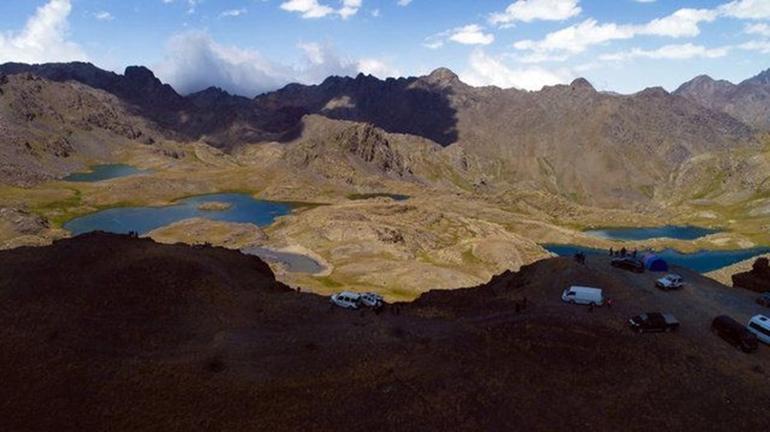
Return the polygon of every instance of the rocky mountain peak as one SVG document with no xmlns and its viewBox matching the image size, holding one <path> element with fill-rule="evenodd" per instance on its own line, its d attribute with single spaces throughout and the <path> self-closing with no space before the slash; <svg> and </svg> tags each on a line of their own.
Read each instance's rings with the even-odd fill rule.
<svg viewBox="0 0 770 432">
<path fill-rule="evenodd" d="M 590 82 L 586 79 L 581 77 L 574 80 L 570 85 L 570 86 L 573 90 L 582 89 L 594 91 L 595 89 Z"/>
<path fill-rule="evenodd" d="M 641 96 L 652 97 L 664 97 L 670 94 L 663 88 L 659 86 L 646 88 L 639 93 L 637 94 Z"/>
<path fill-rule="evenodd" d="M 753 77 L 748 80 L 747 81 L 754 84 L 765 85 L 770 85 L 770 69 L 768 69 Z"/>
<path fill-rule="evenodd" d="M 125 69 L 124 75 L 127 80 L 137 83 L 148 84 L 161 84 L 160 80 L 156 78 L 153 72 L 149 69 L 143 66 L 130 66 Z"/>
<path fill-rule="evenodd" d="M 448 85 L 459 81 L 459 76 L 449 69 L 444 67 L 436 69 L 432 72 L 425 78 L 427 82 L 434 84 L 444 85 Z"/>
</svg>

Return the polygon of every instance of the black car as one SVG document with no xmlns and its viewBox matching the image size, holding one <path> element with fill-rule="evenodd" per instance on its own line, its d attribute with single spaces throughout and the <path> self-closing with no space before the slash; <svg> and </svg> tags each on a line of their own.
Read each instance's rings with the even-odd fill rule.
<svg viewBox="0 0 770 432">
<path fill-rule="evenodd" d="M 622 258 L 616 258 L 612 259 L 611 264 L 614 267 L 620 268 L 638 273 L 642 273 L 645 271 L 644 264 L 638 260 L 630 257 L 626 257 Z"/>
<path fill-rule="evenodd" d="M 712 323 L 711 329 L 723 339 L 732 345 L 737 347 L 747 353 L 756 351 L 758 348 L 758 340 L 756 336 L 748 330 L 745 326 L 728 316 L 724 315 L 715 318 Z"/>
<path fill-rule="evenodd" d="M 666 332 L 678 330 L 680 323 L 673 315 L 654 312 L 652 313 L 644 313 L 634 317 L 629 320 L 630 327 L 640 333 L 651 332 Z"/>
</svg>

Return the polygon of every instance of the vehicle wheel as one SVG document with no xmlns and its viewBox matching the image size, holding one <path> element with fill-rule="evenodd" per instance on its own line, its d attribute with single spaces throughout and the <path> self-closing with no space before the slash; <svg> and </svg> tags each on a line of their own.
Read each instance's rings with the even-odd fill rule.
<svg viewBox="0 0 770 432">
<path fill-rule="evenodd" d="M 570 299 L 569 302 L 569 304 L 573 305 L 575 304 L 575 300 L 574 299 Z"/>
<path fill-rule="evenodd" d="M 669 327 L 666 327 L 664 331 L 664 332 L 668 333 L 672 331 L 673 330 Z"/>
</svg>

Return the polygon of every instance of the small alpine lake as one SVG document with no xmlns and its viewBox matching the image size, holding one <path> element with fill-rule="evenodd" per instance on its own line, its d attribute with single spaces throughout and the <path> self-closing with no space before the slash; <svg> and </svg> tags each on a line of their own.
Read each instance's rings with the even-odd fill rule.
<svg viewBox="0 0 770 432">
<path fill-rule="evenodd" d="M 86 172 L 73 173 L 63 178 L 64 181 L 75 182 L 95 182 L 134 175 L 146 172 L 130 165 L 122 164 L 107 164 L 103 165 L 96 165 L 89 167 L 90 171 Z"/>
<path fill-rule="evenodd" d="M 712 234 L 720 232 L 719 230 L 690 226 L 682 226 L 669 225 L 657 227 L 629 227 L 601 228 L 583 231 L 587 234 L 596 237 L 609 240 L 632 241 L 639 241 L 660 238 L 664 238 L 684 240 L 694 240 Z"/>
<path fill-rule="evenodd" d="M 407 200 L 411 197 L 407 195 L 398 194 L 384 193 L 367 193 L 365 194 L 354 194 L 348 195 L 348 199 L 353 200 L 364 200 L 378 198 L 390 198 L 396 201 L 403 201 Z"/>
<path fill-rule="evenodd" d="M 701 273 L 707 273 L 751 258 L 760 255 L 770 253 L 770 247 L 756 247 L 756 248 L 737 250 L 704 250 L 692 253 L 684 253 L 671 249 L 667 249 L 660 251 L 654 251 L 656 255 L 665 260 L 670 264 L 688 268 Z M 544 244 L 543 247 L 550 252 L 560 256 L 571 256 L 578 252 L 582 252 L 587 255 L 607 255 L 608 251 L 606 250 L 574 245 L 558 244 Z"/>
<path fill-rule="evenodd" d="M 295 206 L 285 203 L 260 200 L 246 194 L 232 193 L 195 196 L 181 200 L 172 205 L 160 207 L 126 207 L 112 208 L 75 218 L 66 223 L 62 226 L 74 235 L 95 231 L 102 231 L 123 234 L 133 232 L 143 235 L 155 229 L 186 219 L 197 217 L 220 221 L 240 223 L 249 223 L 259 226 L 270 225 L 278 217 L 289 214 Z M 220 203 L 221 211 L 206 210 L 205 203 Z"/>
<path fill-rule="evenodd" d="M 240 250 L 245 254 L 257 256 L 265 261 L 285 265 L 288 271 L 293 273 L 316 274 L 326 271 L 326 267 L 311 257 L 303 254 L 281 251 L 260 247 L 253 247 Z"/>
</svg>

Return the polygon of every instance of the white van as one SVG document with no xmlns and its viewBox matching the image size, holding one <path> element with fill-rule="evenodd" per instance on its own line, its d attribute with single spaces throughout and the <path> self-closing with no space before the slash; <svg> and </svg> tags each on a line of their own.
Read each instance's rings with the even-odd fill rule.
<svg viewBox="0 0 770 432">
<path fill-rule="evenodd" d="M 332 295 L 330 299 L 331 303 L 340 307 L 348 309 L 358 309 L 361 305 L 362 301 L 361 299 L 361 295 L 357 293 L 347 292 L 341 292 Z"/>
<path fill-rule="evenodd" d="M 562 298 L 565 303 L 601 306 L 604 304 L 603 289 L 577 286 L 573 286 L 563 291 Z"/>
<path fill-rule="evenodd" d="M 759 340 L 766 344 L 770 344 L 770 318 L 763 315 L 757 315 L 752 317 L 747 326 L 748 330 L 756 335 Z"/>
</svg>

